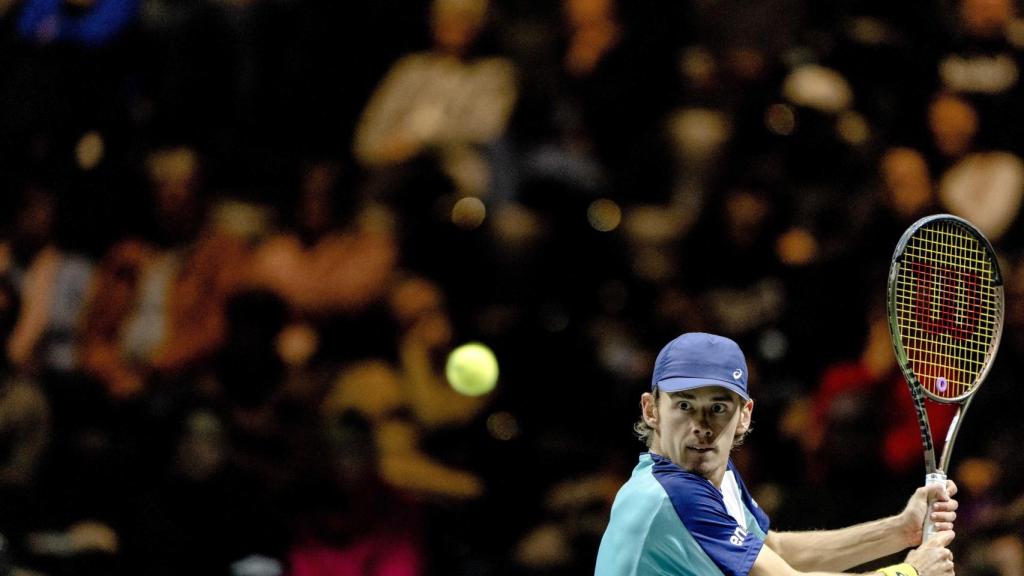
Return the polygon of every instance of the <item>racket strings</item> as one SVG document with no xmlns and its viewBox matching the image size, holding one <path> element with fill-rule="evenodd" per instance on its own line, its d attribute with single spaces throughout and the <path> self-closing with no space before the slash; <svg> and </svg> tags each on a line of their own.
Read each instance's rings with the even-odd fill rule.
<svg viewBox="0 0 1024 576">
<path fill-rule="evenodd" d="M 998 330 L 1001 312 L 997 299 L 994 264 L 988 251 L 973 233 L 948 221 L 937 221 L 918 229 L 907 242 L 895 285 L 897 320 L 904 349 L 918 380 L 926 390 L 940 398 L 957 398 L 971 391 L 987 364 L 990 348 Z"/>
</svg>

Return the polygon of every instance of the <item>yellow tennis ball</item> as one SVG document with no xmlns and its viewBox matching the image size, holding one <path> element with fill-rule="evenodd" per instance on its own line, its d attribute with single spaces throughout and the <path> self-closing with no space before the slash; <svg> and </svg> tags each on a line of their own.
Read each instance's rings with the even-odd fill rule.
<svg viewBox="0 0 1024 576">
<path fill-rule="evenodd" d="M 488 393 L 495 387 L 499 373 L 498 362 L 493 352 L 486 345 L 476 342 L 471 342 L 455 348 L 448 356 L 445 373 L 449 383 L 457 392 L 469 396 L 478 396 Z"/>
</svg>

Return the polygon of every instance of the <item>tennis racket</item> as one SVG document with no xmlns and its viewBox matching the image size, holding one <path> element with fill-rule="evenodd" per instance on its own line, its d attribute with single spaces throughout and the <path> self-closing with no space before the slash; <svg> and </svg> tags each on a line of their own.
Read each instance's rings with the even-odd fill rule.
<svg viewBox="0 0 1024 576">
<path fill-rule="evenodd" d="M 888 316 L 894 351 L 909 387 L 920 427 L 926 468 L 926 484 L 945 483 L 947 469 L 956 437 L 972 398 L 990 369 L 998 348 L 1003 328 L 1004 308 L 1003 281 L 993 248 L 984 235 L 966 220 L 950 215 L 943 214 L 925 217 L 913 224 L 901 237 L 892 259 L 888 283 Z M 940 459 L 937 464 L 924 398 L 943 403 L 959 405 L 947 432 Z M 930 515 L 931 501 L 923 528 L 925 541 L 934 531 Z"/>
</svg>

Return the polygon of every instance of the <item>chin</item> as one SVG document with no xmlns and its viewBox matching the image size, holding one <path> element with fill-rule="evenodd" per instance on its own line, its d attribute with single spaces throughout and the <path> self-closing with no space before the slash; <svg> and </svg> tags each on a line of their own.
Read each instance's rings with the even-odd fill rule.
<svg viewBox="0 0 1024 576">
<path fill-rule="evenodd" d="M 712 463 L 708 462 L 699 462 L 690 467 L 689 471 L 695 474 L 699 475 L 703 477 L 708 477 L 716 468 Z"/>
<path fill-rule="evenodd" d="M 686 454 L 688 457 L 680 459 L 680 467 L 692 473 L 706 477 L 725 465 L 725 462 L 720 462 L 716 455 L 696 456 L 690 454 Z"/>
<path fill-rule="evenodd" d="M 685 457 L 673 460 L 679 467 L 688 472 L 696 474 L 702 475 L 711 469 L 711 464 L 697 459 Z"/>
</svg>

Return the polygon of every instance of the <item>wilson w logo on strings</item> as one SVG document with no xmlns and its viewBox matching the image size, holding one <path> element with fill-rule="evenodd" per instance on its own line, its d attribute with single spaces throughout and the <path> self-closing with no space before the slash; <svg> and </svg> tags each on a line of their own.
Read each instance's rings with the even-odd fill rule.
<svg viewBox="0 0 1024 576">
<path fill-rule="evenodd" d="M 914 279 L 914 292 L 911 302 L 910 316 L 925 333 L 932 335 L 945 335 L 957 340 L 965 340 L 975 336 L 983 311 L 981 281 L 977 273 L 971 270 L 914 259 L 910 259 L 905 263 Z"/>
</svg>

